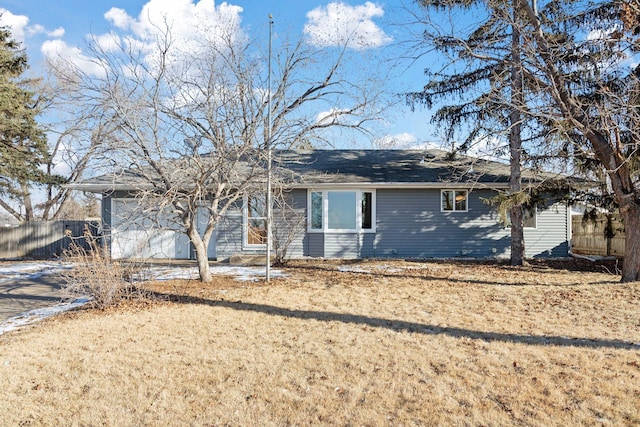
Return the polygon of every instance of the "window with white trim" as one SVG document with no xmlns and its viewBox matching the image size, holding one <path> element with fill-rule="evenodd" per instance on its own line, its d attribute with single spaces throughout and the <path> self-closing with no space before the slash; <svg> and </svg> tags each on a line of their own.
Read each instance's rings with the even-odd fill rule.
<svg viewBox="0 0 640 427">
<path fill-rule="evenodd" d="M 441 211 L 446 212 L 459 211 L 466 212 L 468 209 L 468 190 L 441 190 Z"/>
<path fill-rule="evenodd" d="M 363 232 L 373 232 L 375 227 L 375 191 L 348 190 L 319 190 L 309 192 L 309 212 L 308 216 L 309 230 L 314 231 L 334 232 L 338 231 Z"/>
<path fill-rule="evenodd" d="M 245 226 L 244 235 L 244 242 L 246 246 L 262 246 L 266 245 L 267 235 L 266 198 L 266 195 L 260 195 L 258 196 L 250 196 L 245 198 L 243 217 Z"/>
</svg>

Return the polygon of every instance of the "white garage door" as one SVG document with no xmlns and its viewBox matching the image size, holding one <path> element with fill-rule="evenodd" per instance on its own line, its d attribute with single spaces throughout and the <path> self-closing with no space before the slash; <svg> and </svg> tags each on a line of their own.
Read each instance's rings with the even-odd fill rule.
<svg viewBox="0 0 640 427">
<path fill-rule="evenodd" d="M 171 222 L 168 214 L 154 219 L 141 215 L 136 208 L 137 204 L 135 199 L 112 199 L 111 254 L 113 258 L 130 258 L 189 259 L 190 255 L 190 243 L 188 237 L 183 233 L 171 229 Z"/>
</svg>

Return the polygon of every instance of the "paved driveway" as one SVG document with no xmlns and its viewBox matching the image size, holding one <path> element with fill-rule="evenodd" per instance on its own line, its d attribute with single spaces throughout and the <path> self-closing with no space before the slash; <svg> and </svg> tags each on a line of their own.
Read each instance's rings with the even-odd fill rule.
<svg viewBox="0 0 640 427">
<path fill-rule="evenodd" d="M 63 267 L 60 263 L 52 262 L 5 262 L 0 262 L 0 324 L 8 318 L 33 309 L 53 306 L 61 301 L 60 290 L 62 280 L 60 273 Z"/>
</svg>

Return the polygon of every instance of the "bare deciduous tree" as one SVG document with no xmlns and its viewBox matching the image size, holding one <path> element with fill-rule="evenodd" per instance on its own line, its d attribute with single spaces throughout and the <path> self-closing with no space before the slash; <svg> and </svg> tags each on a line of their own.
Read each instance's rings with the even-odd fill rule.
<svg viewBox="0 0 640 427">
<path fill-rule="evenodd" d="M 241 201 L 244 196 L 264 192 L 265 172 L 265 148 L 294 148 L 323 143 L 327 129 L 366 132 L 364 125 L 375 117 L 373 92 L 368 81 L 349 82 L 342 77 L 348 50 L 316 51 L 300 42 L 290 47 L 284 46 L 276 57 L 272 93 L 267 92 L 266 51 L 234 28 L 221 26 L 215 33 L 204 32 L 196 47 L 186 51 L 174 40 L 170 25 L 158 25 L 153 44 L 141 44 L 114 37 L 107 46 L 97 40 L 91 44 L 88 57 L 95 67 L 91 75 L 65 60 L 52 63 L 56 78 L 78 95 L 76 100 L 99 119 L 95 137 L 99 142 L 94 155 L 104 163 L 122 165 L 119 181 L 131 179 L 142 214 L 148 217 L 161 217 L 156 226 L 162 222 L 187 235 L 195 251 L 201 281 L 211 281 L 207 254 L 208 246 L 217 224 L 229 209 Z M 268 106 L 272 111 L 271 141 L 268 140 Z"/>
</svg>

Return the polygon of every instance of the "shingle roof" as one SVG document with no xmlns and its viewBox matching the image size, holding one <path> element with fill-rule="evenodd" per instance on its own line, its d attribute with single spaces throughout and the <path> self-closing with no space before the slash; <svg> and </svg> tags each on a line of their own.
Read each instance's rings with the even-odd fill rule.
<svg viewBox="0 0 640 427">
<path fill-rule="evenodd" d="M 355 184 L 369 186 L 379 185 L 410 186 L 440 186 L 444 184 L 462 187 L 476 186 L 498 188 L 507 188 L 509 181 L 509 164 L 457 155 L 454 159 L 450 159 L 447 152 L 440 150 L 357 150 L 343 149 L 341 150 L 283 150 L 274 152 L 274 171 L 282 176 L 289 176 L 287 180 L 292 187 L 305 187 L 313 185 L 346 185 Z M 134 190 L 144 185 L 143 179 L 134 172 L 126 170 L 120 173 L 104 175 L 87 179 L 69 187 L 87 191 L 101 192 L 113 190 Z M 526 170 L 522 173 L 523 181 L 559 178 L 551 174 L 533 174 Z"/>
<path fill-rule="evenodd" d="M 411 184 L 434 183 L 468 183 L 503 184 L 509 182 L 509 166 L 502 163 L 488 161 L 467 157 L 458 157 L 453 160 L 448 160 L 446 152 L 441 150 L 298 150 L 276 152 L 276 164 L 282 167 L 299 173 L 307 183 L 404 183 Z"/>
</svg>

